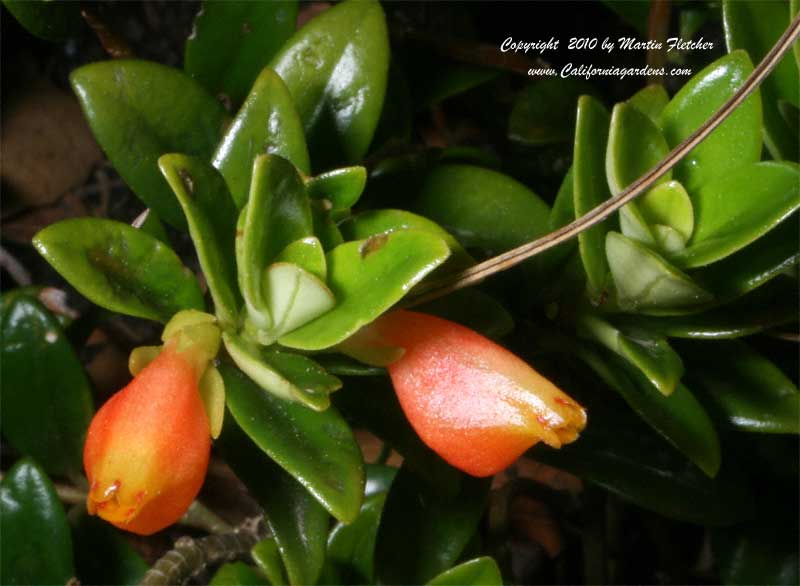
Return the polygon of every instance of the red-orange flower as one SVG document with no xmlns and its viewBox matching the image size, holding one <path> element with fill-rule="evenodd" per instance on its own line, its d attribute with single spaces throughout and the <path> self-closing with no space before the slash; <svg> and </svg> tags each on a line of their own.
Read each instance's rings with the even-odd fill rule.
<svg viewBox="0 0 800 586">
<path fill-rule="evenodd" d="M 198 386 L 210 358 L 208 348 L 195 340 L 182 329 L 169 337 L 160 353 L 136 375 L 132 382 L 106 402 L 91 422 L 84 449 L 84 464 L 90 487 L 87 503 L 88 511 L 123 529 L 144 535 L 151 534 L 177 521 L 189 507 L 203 484 L 210 453 L 210 426 Z"/>
<path fill-rule="evenodd" d="M 574 441 L 586 423 L 586 414 L 582 407 L 514 354 L 473 331 L 458 324 L 425 314 L 407 311 L 396 311 L 382 317 L 370 326 L 369 338 L 404 349 L 404 353 L 387 367 L 401 405 L 409 421 L 424 442 L 452 465 L 474 476 L 488 476 L 503 470 L 536 442 L 543 441 L 553 447 Z"/>
</svg>

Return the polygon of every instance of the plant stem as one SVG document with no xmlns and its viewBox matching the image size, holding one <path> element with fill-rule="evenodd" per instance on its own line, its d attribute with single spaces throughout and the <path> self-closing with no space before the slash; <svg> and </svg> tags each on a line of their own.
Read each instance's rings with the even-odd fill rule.
<svg viewBox="0 0 800 586">
<path fill-rule="evenodd" d="M 418 305 L 446 295 L 454 291 L 480 282 L 498 272 L 506 270 L 536 255 L 565 242 L 597 224 L 637 197 L 644 193 L 660 178 L 671 169 L 720 125 L 762 82 L 776 66 L 800 35 L 800 15 L 798 15 L 770 51 L 738 90 L 716 113 L 691 135 L 671 151 L 657 164 L 616 196 L 611 198 L 571 223 L 542 237 L 513 249 L 462 271 L 422 284 L 411 291 L 411 297 L 403 306 L 409 307 Z"/>
</svg>

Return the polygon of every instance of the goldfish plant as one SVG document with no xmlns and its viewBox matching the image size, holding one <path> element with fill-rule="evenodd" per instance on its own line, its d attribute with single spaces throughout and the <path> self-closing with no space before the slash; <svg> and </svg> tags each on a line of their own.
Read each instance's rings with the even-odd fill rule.
<svg viewBox="0 0 800 586">
<path fill-rule="evenodd" d="M 31 538 L 3 548 L 3 573 L 14 583 L 64 582 L 90 566 L 63 544 L 95 536 L 131 569 L 128 577 L 106 572 L 103 581 L 138 580 L 150 584 L 210 579 L 212 584 L 500 584 L 522 579 L 500 537 L 514 534 L 514 508 L 532 493 L 563 514 L 555 529 L 524 529 L 556 561 L 578 506 L 589 526 L 616 502 L 701 529 L 722 580 L 733 583 L 756 579 L 757 567 L 789 581 L 797 532 L 770 533 L 770 521 L 796 484 L 800 402 L 795 373 L 770 358 L 768 343 L 797 325 L 800 183 L 797 149 L 798 64 L 791 55 L 702 142 L 638 197 L 566 242 L 469 288 L 460 288 L 471 267 L 561 228 L 625 191 L 732 99 L 790 22 L 791 7 L 771 3 L 762 26 L 754 24 L 759 3 L 724 1 L 720 14 L 728 52 L 708 61 L 672 92 L 655 83 L 615 102 L 590 82 L 547 78 L 522 89 L 507 109 L 508 159 L 469 147 L 428 148 L 409 138 L 412 114 L 466 90 L 503 83 L 491 70 L 450 65 L 432 88 L 412 87 L 413 70 L 390 41 L 388 18 L 396 7 L 371 0 L 344 0 L 296 26 L 298 2 L 204 2 L 185 45 L 183 69 L 132 57 L 85 63 L 68 77 L 92 133 L 115 170 L 140 201 L 142 214 L 132 223 L 92 216 L 51 223 L 34 236 L 33 247 L 72 289 L 109 315 L 154 324 L 149 338 L 128 353 L 129 383 L 93 408 L 89 382 L 69 341 L 77 325 L 42 306 L 40 289 L 16 290 L 2 296 L 3 435 L 21 458 L 2 480 L 3 532 L 20 531 Z M 226 467 L 258 506 L 253 518 L 233 521 L 213 512 L 206 481 L 210 461 Z M 148 569 L 123 536 L 178 531 L 201 510 L 211 537 L 184 538 Z M 4 2 L 33 33 L 58 39 L 71 4 Z M 523 159 L 561 157 L 540 196 L 515 166 Z M 84 500 L 66 517 L 48 473 L 84 488 Z M 366 457 L 365 433 L 384 446 L 376 461 Z M 524 477 L 532 462 L 563 480 Z M 592 575 L 563 570 L 559 581 L 592 581 Z M 767 485 L 776 489 L 775 504 L 758 499 Z M 53 564 L 38 567 L 43 551 L 52 551 Z M 758 550 L 761 539 L 777 544 L 773 551 Z"/>
</svg>

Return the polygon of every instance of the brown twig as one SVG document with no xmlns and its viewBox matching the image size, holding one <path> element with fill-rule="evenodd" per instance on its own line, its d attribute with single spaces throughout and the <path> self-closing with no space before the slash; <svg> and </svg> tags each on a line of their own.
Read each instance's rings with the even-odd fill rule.
<svg viewBox="0 0 800 586">
<path fill-rule="evenodd" d="M 650 49 L 647 53 L 647 65 L 652 68 L 659 69 L 665 66 L 667 58 L 665 41 L 667 37 L 671 10 L 671 0 L 653 0 L 650 9 L 648 20 L 648 40 L 659 41 L 659 49 Z M 648 80 L 648 84 L 664 84 L 664 76 L 658 76 L 651 76 Z"/>
<path fill-rule="evenodd" d="M 477 283 L 494 274 L 508 269 L 536 255 L 565 242 L 600 222 L 646 191 L 721 124 L 766 78 L 800 35 L 800 15 L 798 15 L 770 51 L 734 95 L 708 120 L 696 131 L 671 151 L 665 158 L 616 196 L 606 201 L 573 222 L 542 237 L 487 260 L 465 270 L 420 285 L 410 292 L 411 298 L 404 306 L 415 306 L 448 294 L 454 291 Z"/>
<path fill-rule="evenodd" d="M 266 534 L 261 517 L 248 520 L 234 531 L 198 539 L 183 537 L 177 540 L 173 549 L 160 558 L 145 574 L 140 582 L 140 586 L 165 586 L 175 584 L 184 584 L 189 578 L 200 573 L 210 566 L 214 566 L 236 559 L 249 553 L 252 548 Z"/>
<path fill-rule="evenodd" d="M 89 26 L 94 32 L 103 48 L 111 57 L 117 59 L 134 57 L 134 52 L 125 40 L 107 26 L 105 22 L 99 17 L 94 9 L 85 4 L 81 8 L 81 14 L 83 18 Z"/>
</svg>

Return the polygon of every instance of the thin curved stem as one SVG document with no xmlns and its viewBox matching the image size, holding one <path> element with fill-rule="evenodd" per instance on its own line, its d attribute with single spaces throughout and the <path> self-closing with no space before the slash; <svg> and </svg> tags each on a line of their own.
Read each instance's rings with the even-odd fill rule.
<svg viewBox="0 0 800 586">
<path fill-rule="evenodd" d="M 645 192 L 661 177 L 671 169 L 720 125 L 765 79 L 800 36 L 800 15 L 798 15 L 737 92 L 708 120 L 696 131 L 676 147 L 661 161 L 615 197 L 611 198 L 571 223 L 534 241 L 525 244 L 457 273 L 425 283 L 412 290 L 406 306 L 414 306 L 448 294 L 456 290 L 475 284 L 496 273 L 510 268 L 538 254 L 565 242 L 602 221 L 628 203 Z"/>
</svg>

